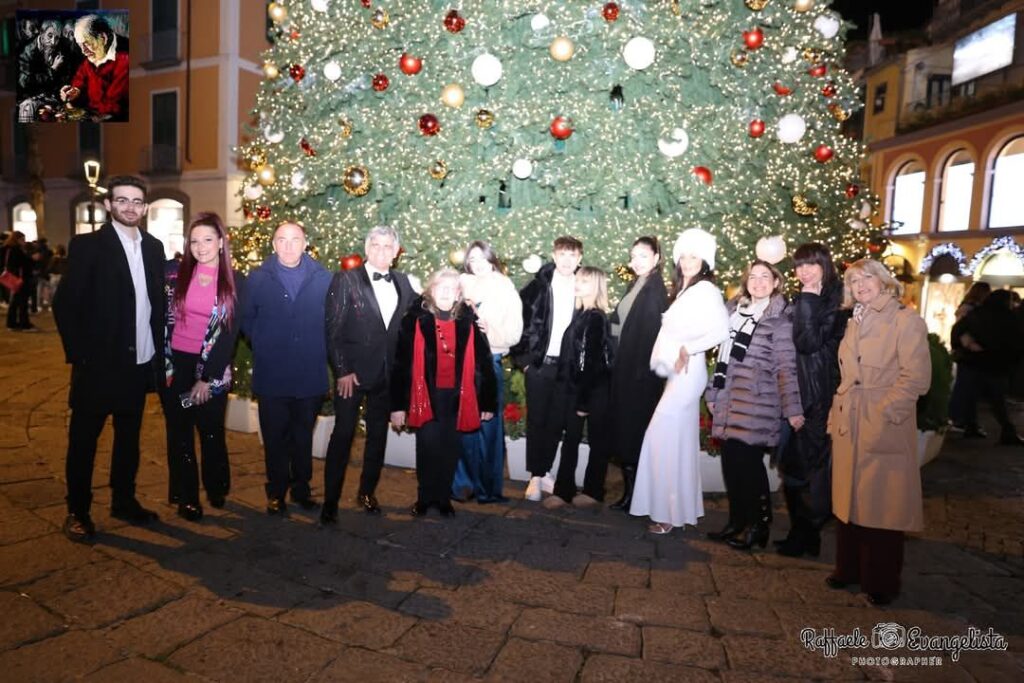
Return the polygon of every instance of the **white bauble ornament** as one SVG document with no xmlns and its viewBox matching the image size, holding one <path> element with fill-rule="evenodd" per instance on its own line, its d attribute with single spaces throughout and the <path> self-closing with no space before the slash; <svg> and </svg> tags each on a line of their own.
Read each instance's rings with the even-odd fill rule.
<svg viewBox="0 0 1024 683">
<path fill-rule="evenodd" d="M 660 152 L 667 157 L 671 158 L 675 158 L 682 155 L 687 151 L 689 143 L 688 135 L 685 129 L 681 128 L 675 128 L 670 134 L 669 139 L 659 139 L 657 144 Z"/>
<path fill-rule="evenodd" d="M 873 214 L 874 209 L 871 203 L 866 200 L 862 200 L 861 206 L 859 214 L 860 218 L 865 219 L 869 218 Z"/>
<path fill-rule="evenodd" d="M 477 83 L 485 87 L 491 86 L 495 84 L 501 79 L 503 72 L 503 68 L 500 60 L 495 56 L 489 53 L 483 53 L 474 59 L 471 68 L 471 72 L 472 76 Z"/>
<path fill-rule="evenodd" d="M 787 46 L 783 51 L 782 55 L 780 59 L 783 64 L 790 64 L 796 61 L 799 56 L 799 52 L 796 48 L 791 46 Z"/>
<path fill-rule="evenodd" d="M 569 60 L 573 57 L 575 50 L 575 46 L 573 42 L 570 38 L 563 36 L 559 36 L 552 41 L 549 47 L 549 53 L 552 58 L 557 61 L 564 62 Z"/>
<path fill-rule="evenodd" d="M 284 137 L 284 133 L 280 131 L 275 131 L 269 126 L 264 127 L 264 134 L 266 139 L 269 143 L 276 144 L 281 142 Z"/>
<path fill-rule="evenodd" d="M 643 70 L 650 66 L 654 61 L 656 54 L 654 43 L 646 37 L 639 36 L 631 39 L 626 43 L 623 49 L 623 56 L 624 60 L 629 67 L 635 70 Z"/>
<path fill-rule="evenodd" d="M 246 200 L 255 201 L 261 198 L 263 194 L 263 186 L 256 184 L 246 186 L 243 191 L 243 195 Z"/>
<path fill-rule="evenodd" d="M 444 87 L 441 94 L 441 101 L 447 106 L 454 108 L 458 108 L 463 105 L 465 98 L 463 89 L 460 85 L 452 83 Z"/>
<path fill-rule="evenodd" d="M 311 0 L 311 5 L 314 10 L 320 12 L 325 12 L 328 10 L 329 2 L 328 0 Z"/>
<path fill-rule="evenodd" d="M 540 255 L 533 254 L 524 259 L 521 264 L 524 271 L 529 274 L 534 274 L 538 272 L 542 265 L 542 261 Z"/>
<path fill-rule="evenodd" d="M 863 230 L 868 227 L 866 222 L 857 218 L 851 218 L 846 222 L 849 227 L 854 230 Z"/>
<path fill-rule="evenodd" d="M 533 31 L 538 32 L 542 31 L 550 26 L 550 21 L 548 17 L 542 13 L 538 13 L 531 18 L 530 26 Z"/>
<path fill-rule="evenodd" d="M 783 260 L 786 256 L 786 245 L 783 236 L 767 236 L 759 239 L 755 248 L 755 253 L 758 259 L 762 260 L 774 265 Z"/>
<path fill-rule="evenodd" d="M 297 170 L 292 173 L 290 183 L 293 188 L 300 191 L 306 189 L 306 178 L 305 173 L 301 170 Z"/>
<path fill-rule="evenodd" d="M 519 179 L 527 179 L 532 175 L 533 169 L 533 163 L 528 159 L 524 158 L 520 158 L 513 163 L 512 170 L 514 176 Z"/>
<path fill-rule="evenodd" d="M 323 72 L 324 76 L 329 80 L 333 82 L 338 80 L 342 76 L 342 71 L 339 63 L 335 61 L 331 61 L 324 65 Z"/>
<path fill-rule="evenodd" d="M 834 15 L 821 15 L 816 17 L 813 23 L 813 28 L 819 32 L 825 39 L 832 39 L 839 33 L 840 27 L 840 21 Z"/>
<path fill-rule="evenodd" d="M 806 131 L 806 123 L 802 116 L 793 113 L 783 116 L 779 121 L 777 127 L 777 134 L 780 141 L 784 143 L 791 144 L 798 142 L 802 139 Z"/>
</svg>

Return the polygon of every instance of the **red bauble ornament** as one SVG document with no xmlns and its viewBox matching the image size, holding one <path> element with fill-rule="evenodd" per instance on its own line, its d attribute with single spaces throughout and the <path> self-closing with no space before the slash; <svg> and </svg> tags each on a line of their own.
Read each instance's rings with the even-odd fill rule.
<svg viewBox="0 0 1024 683">
<path fill-rule="evenodd" d="M 783 97 L 791 95 L 793 91 L 791 88 L 787 87 L 780 82 L 776 81 L 773 85 L 773 89 L 776 94 Z"/>
<path fill-rule="evenodd" d="M 343 270 L 352 270 L 358 268 L 363 265 L 363 259 L 361 255 L 357 253 L 352 253 L 352 254 L 339 258 L 340 265 Z"/>
<path fill-rule="evenodd" d="M 867 246 L 868 251 L 873 254 L 876 254 L 881 252 L 883 248 L 883 245 L 878 243 L 870 242 Z"/>
<path fill-rule="evenodd" d="M 845 195 L 848 199 L 852 199 L 857 197 L 860 191 L 859 185 L 852 183 L 847 183 L 845 190 Z"/>
<path fill-rule="evenodd" d="M 372 86 L 375 91 L 380 92 L 384 92 L 389 86 L 389 78 L 384 74 L 381 73 L 374 76 L 372 80 Z"/>
<path fill-rule="evenodd" d="M 754 119 L 750 121 L 748 129 L 749 136 L 753 138 L 760 138 L 765 133 L 766 127 L 765 122 L 760 119 Z"/>
<path fill-rule="evenodd" d="M 713 174 L 711 170 L 704 166 L 694 166 L 691 172 L 701 181 L 705 184 L 708 185 L 712 184 L 713 178 Z"/>
<path fill-rule="evenodd" d="M 363 7 L 369 9 L 371 6 L 371 0 L 361 0 L 361 3 Z"/>
<path fill-rule="evenodd" d="M 816 160 L 820 163 L 825 163 L 832 159 L 834 152 L 832 148 L 825 144 L 821 144 L 815 149 L 814 154 Z"/>
<path fill-rule="evenodd" d="M 289 37 L 292 42 L 297 41 L 300 37 L 300 31 L 296 28 L 292 28 L 289 33 Z"/>
<path fill-rule="evenodd" d="M 552 121 L 550 125 L 550 132 L 553 137 L 559 140 L 567 140 L 574 132 L 572 120 L 564 116 L 556 116 Z"/>
<path fill-rule="evenodd" d="M 308 141 L 304 137 L 300 141 L 300 145 L 301 149 L 305 152 L 305 154 L 311 157 L 316 157 L 316 151 Z"/>
<path fill-rule="evenodd" d="M 305 70 L 303 66 L 298 64 L 294 64 L 289 67 L 289 74 L 294 81 L 297 82 L 301 81 L 304 77 L 305 73 Z"/>
<path fill-rule="evenodd" d="M 422 134 L 428 136 L 436 135 L 440 130 L 440 124 L 438 118 L 432 114 L 428 113 L 422 115 L 419 119 L 419 128 Z"/>
<path fill-rule="evenodd" d="M 763 46 L 764 42 L 764 32 L 759 28 L 755 28 L 747 31 L 743 31 L 743 40 L 746 48 L 750 50 L 756 50 Z"/>
<path fill-rule="evenodd" d="M 808 74 L 814 77 L 819 78 L 825 76 L 827 72 L 827 68 L 825 64 L 820 63 L 813 66 L 808 70 Z"/>
<path fill-rule="evenodd" d="M 443 22 L 445 29 L 452 33 L 459 33 L 465 28 L 466 20 L 461 16 L 457 10 L 453 9 L 446 14 Z"/>
<path fill-rule="evenodd" d="M 823 96 L 828 98 L 832 98 L 836 96 L 837 92 L 835 83 L 830 82 L 823 86 L 821 91 Z"/>
<path fill-rule="evenodd" d="M 613 2 L 607 2 L 602 9 L 602 17 L 608 22 L 612 22 L 616 21 L 619 15 L 620 9 L 617 3 Z"/>
<path fill-rule="evenodd" d="M 256 208 L 256 214 L 258 218 L 262 220 L 268 220 L 271 216 L 271 208 L 265 205 L 261 205 Z"/>
<path fill-rule="evenodd" d="M 407 75 L 414 75 L 420 72 L 422 68 L 422 59 L 404 52 L 400 57 L 399 64 L 400 70 Z"/>
</svg>

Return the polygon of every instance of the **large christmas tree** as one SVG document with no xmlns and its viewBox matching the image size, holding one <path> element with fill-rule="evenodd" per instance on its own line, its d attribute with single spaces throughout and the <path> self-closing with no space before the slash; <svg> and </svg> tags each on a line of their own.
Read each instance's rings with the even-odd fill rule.
<svg viewBox="0 0 1024 683">
<path fill-rule="evenodd" d="M 367 228 L 385 222 L 399 228 L 405 252 L 402 267 L 422 275 L 448 261 L 472 238 L 488 238 L 518 277 L 528 256 L 548 254 L 552 238 L 568 232 L 584 240 L 587 262 L 609 267 L 622 262 L 635 236 L 653 233 L 671 242 L 682 227 L 701 226 L 720 236 L 719 270 L 733 278 L 753 256 L 755 243 L 765 235 L 782 235 L 790 249 L 810 239 L 827 243 L 842 260 L 861 255 L 865 235 L 854 230 L 870 210 L 857 181 L 862 145 L 841 133 L 841 122 L 860 106 L 855 85 L 842 67 L 845 26 L 824 0 L 620 0 L 616 2 L 533 0 L 289 0 L 269 4 L 276 42 L 267 55 L 248 143 L 240 150 L 253 172 L 242 188 L 247 248 L 264 246 L 271 227 L 286 217 L 303 221 L 325 263 L 360 251 Z"/>
</svg>

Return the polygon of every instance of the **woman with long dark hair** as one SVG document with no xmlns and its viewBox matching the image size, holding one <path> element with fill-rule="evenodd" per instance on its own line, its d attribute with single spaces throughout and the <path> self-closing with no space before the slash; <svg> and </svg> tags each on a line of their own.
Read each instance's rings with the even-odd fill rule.
<svg viewBox="0 0 1024 683">
<path fill-rule="evenodd" d="M 11 293 L 7 317 L 7 328 L 13 331 L 20 331 L 37 330 L 30 322 L 28 310 L 30 287 L 30 281 L 33 264 L 25 249 L 25 235 L 20 231 L 13 231 L 5 241 L 3 245 L 3 252 L 0 263 L 0 270 L 6 271 L 17 277 L 21 278 L 22 283 L 18 290 Z"/>
<path fill-rule="evenodd" d="M 204 514 L 199 501 L 199 472 L 193 432 L 199 429 L 202 457 L 202 481 L 209 503 L 216 508 L 223 507 L 230 485 L 230 473 L 224 430 L 227 391 L 231 382 L 231 364 L 238 328 L 237 318 L 240 276 L 232 271 L 228 234 L 222 220 L 216 213 L 200 213 L 190 225 L 185 236 L 185 252 L 180 264 L 169 261 L 165 290 L 168 298 L 165 349 L 166 386 L 162 394 L 168 437 L 168 457 L 171 501 L 178 503 L 178 516 L 197 522 Z"/>
<path fill-rule="evenodd" d="M 793 297 L 793 339 L 796 350 L 797 375 L 804 418 L 804 427 L 790 436 L 781 454 L 779 468 L 782 474 L 785 499 L 791 525 L 787 537 L 778 543 L 778 553 L 795 558 L 806 553 L 816 558 L 820 551 L 820 530 L 831 516 L 831 441 L 827 431 L 827 418 L 839 379 L 838 348 L 849 316 L 840 310 L 844 290 L 827 247 L 818 243 L 802 244 L 794 253 L 795 273 L 802 290 Z"/>
<path fill-rule="evenodd" d="M 632 499 L 636 469 L 645 432 L 664 389 L 665 380 L 650 369 L 651 353 L 660 328 L 662 315 L 668 307 L 668 295 L 661 273 L 661 250 L 657 239 L 652 236 L 641 236 L 631 246 L 629 265 L 636 277 L 616 307 L 610 318 L 615 354 L 611 381 L 613 406 L 610 417 L 614 422 L 614 452 L 622 472 L 624 487 L 622 498 L 609 506 L 628 513 Z"/>
</svg>

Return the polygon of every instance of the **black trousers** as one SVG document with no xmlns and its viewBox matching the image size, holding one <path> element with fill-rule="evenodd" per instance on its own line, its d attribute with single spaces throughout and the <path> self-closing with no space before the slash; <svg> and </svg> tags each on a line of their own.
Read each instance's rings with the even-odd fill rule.
<svg viewBox="0 0 1024 683">
<path fill-rule="evenodd" d="M 536 367 L 531 367 L 526 371 L 525 382 L 527 406 L 526 429 L 526 466 L 533 476 L 543 476 L 551 469 L 565 428 L 566 388 L 564 384 L 557 382 L 557 364 L 551 363 Z"/>
<path fill-rule="evenodd" d="M 199 466 L 196 455 L 195 432 L 199 433 L 202 458 L 202 483 L 208 497 L 225 496 L 230 490 L 230 471 L 224 426 L 227 397 L 226 392 L 211 397 L 206 403 L 182 409 L 180 395 L 189 392 L 195 383 L 195 367 L 199 359 L 199 355 L 173 351 L 174 377 L 172 386 L 161 392 L 167 430 L 170 495 L 172 502 L 199 504 Z"/>
<path fill-rule="evenodd" d="M 29 291 L 29 281 L 26 279 L 16 293 L 11 296 L 10 303 L 7 314 L 7 319 L 6 324 L 9 329 L 27 329 L 32 326 L 29 317 L 28 309 Z"/>
<path fill-rule="evenodd" d="M 729 507 L 729 518 L 731 525 L 743 527 L 753 525 L 759 518 L 761 498 L 770 496 L 769 483 L 763 461 L 765 447 L 748 444 L 737 439 L 728 439 L 722 444 L 721 455 L 721 463 Z"/>
<path fill-rule="evenodd" d="M 452 483 L 461 453 L 461 435 L 456 429 L 459 389 L 436 389 L 432 397 L 431 407 L 435 417 L 416 431 L 416 468 L 418 487 L 418 501 L 425 503 L 442 503 L 447 501 L 451 494 Z"/>
<path fill-rule="evenodd" d="M 263 436 L 267 477 L 265 488 L 267 497 L 283 499 L 290 488 L 292 500 L 303 500 L 311 495 L 310 483 L 312 476 L 312 437 L 316 418 L 323 400 L 321 396 L 296 398 L 288 397 L 258 396 L 260 428 Z"/>
<path fill-rule="evenodd" d="M 114 434 L 109 482 L 112 493 L 112 506 L 128 505 L 135 497 L 135 481 L 139 465 L 139 437 L 151 364 L 145 363 L 128 370 L 123 377 L 107 377 L 106 382 L 118 382 L 121 399 L 115 406 L 99 400 L 92 404 L 80 398 L 74 402 L 69 428 L 65 471 L 67 483 L 67 506 L 69 513 L 89 515 L 92 499 L 92 478 L 98 439 L 109 415 L 113 418 Z M 81 386 L 84 373 L 73 373 L 72 383 L 80 383 L 72 391 L 80 396 L 89 392 L 89 387 Z"/>
<path fill-rule="evenodd" d="M 336 504 L 340 498 L 351 453 L 351 448 L 358 422 L 359 408 L 365 399 L 366 405 L 365 411 L 366 433 L 362 469 L 358 495 L 374 495 L 384 464 L 388 425 L 390 417 L 390 399 L 387 381 L 382 381 L 371 387 L 356 386 L 351 397 L 344 399 L 339 396 L 334 397 L 335 423 L 327 448 L 325 468 L 325 505 Z"/>
<path fill-rule="evenodd" d="M 575 393 L 566 390 L 565 432 L 561 450 L 561 457 L 554 490 L 555 494 L 570 503 L 576 493 L 575 474 L 578 462 L 579 445 L 586 425 L 590 452 L 584 479 L 583 493 L 599 501 L 604 500 L 604 487 L 614 431 L 611 416 L 611 406 L 610 385 L 606 382 L 593 389 L 589 403 L 587 416 L 579 416 L 575 407 Z"/>
<path fill-rule="evenodd" d="M 904 532 L 895 530 L 873 528 L 840 522 L 837 525 L 837 545 L 834 577 L 846 583 L 859 583 L 863 593 L 880 593 L 890 596 L 899 595 L 901 584 L 900 579 L 904 554 Z"/>
</svg>

